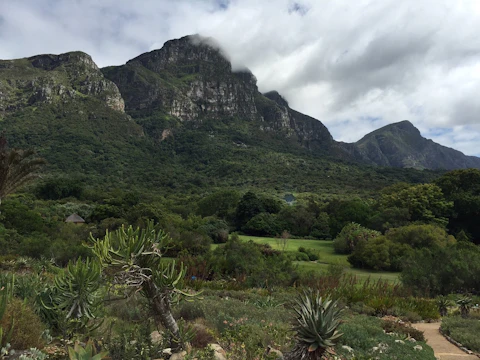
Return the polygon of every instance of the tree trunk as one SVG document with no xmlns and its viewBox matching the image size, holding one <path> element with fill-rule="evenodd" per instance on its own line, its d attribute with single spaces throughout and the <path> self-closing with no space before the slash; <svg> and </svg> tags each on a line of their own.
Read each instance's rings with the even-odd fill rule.
<svg viewBox="0 0 480 360">
<path fill-rule="evenodd" d="M 144 289 L 148 299 L 151 303 L 156 323 L 160 319 L 160 324 L 170 332 L 171 336 L 171 341 L 170 346 L 174 352 L 185 348 L 186 343 L 180 342 L 180 331 L 177 323 L 172 314 L 170 305 L 169 294 L 166 292 L 160 292 L 151 281 L 150 281 L 145 284 Z"/>
</svg>

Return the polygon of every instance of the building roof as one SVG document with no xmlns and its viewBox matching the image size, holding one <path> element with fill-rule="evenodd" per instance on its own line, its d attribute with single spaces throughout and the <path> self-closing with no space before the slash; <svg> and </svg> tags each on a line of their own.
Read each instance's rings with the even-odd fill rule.
<svg viewBox="0 0 480 360">
<path fill-rule="evenodd" d="M 65 220 L 65 222 L 80 223 L 85 223 L 85 220 L 77 214 L 75 213 L 71 215 Z"/>
</svg>

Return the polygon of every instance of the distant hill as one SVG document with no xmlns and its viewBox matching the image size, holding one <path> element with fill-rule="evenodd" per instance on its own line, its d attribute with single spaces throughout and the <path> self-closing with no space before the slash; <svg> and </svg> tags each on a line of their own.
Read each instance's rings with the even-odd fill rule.
<svg viewBox="0 0 480 360">
<path fill-rule="evenodd" d="M 362 160 L 366 162 L 382 166 L 386 166 L 423 169 L 445 169 L 449 170 L 465 168 L 480 168 L 480 158 L 472 156 L 467 156 L 458 151 L 438 144 L 421 136 L 419 130 L 412 125 L 409 121 L 403 121 L 385 126 L 366 135 L 362 139 L 354 144 Z"/>
</svg>

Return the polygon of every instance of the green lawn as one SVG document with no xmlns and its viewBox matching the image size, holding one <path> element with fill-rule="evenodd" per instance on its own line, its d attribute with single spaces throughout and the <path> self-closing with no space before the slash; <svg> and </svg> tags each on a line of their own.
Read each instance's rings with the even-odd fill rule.
<svg viewBox="0 0 480 360">
<path fill-rule="evenodd" d="M 289 239 L 286 244 L 285 251 L 298 251 L 298 247 L 302 246 L 306 248 L 310 248 L 319 251 L 320 255 L 318 262 L 311 262 L 299 261 L 294 263 L 298 265 L 300 271 L 308 271 L 312 270 L 317 271 L 326 271 L 329 264 L 339 264 L 344 265 L 347 273 L 355 274 L 359 279 L 364 280 L 368 279 L 369 277 L 373 280 L 381 279 L 388 280 L 392 282 L 398 281 L 398 277 L 399 273 L 383 272 L 379 272 L 357 269 L 351 267 L 347 260 L 347 255 L 341 255 L 335 254 L 333 247 L 333 241 L 327 240 L 316 240 L 294 239 Z M 268 243 L 275 249 L 281 249 L 282 247 L 277 238 L 259 237 L 240 235 L 240 239 L 244 241 L 252 240 L 263 244 Z"/>
<path fill-rule="evenodd" d="M 399 281 L 399 273 L 385 272 L 378 272 L 352 268 L 348 264 L 345 268 L 346 273 L 350 273 L 355 275 L 361 280 L 365 280 L 369 278 L 374 281 L 380 279 L 387 280 L 391 282 L 395 282 Z M 329 264 L 320 263 L 312 262 L 296 261 L 295 263 L 300 271 L 327 271 L 328 266 Z"/>
<path fill-rule="evenodd" d="M 320 257 L 319 262 L 324 263 L 336 263 L 349 266 L 346 255 L 341 255 L 335 254 L 333 247 L 333 242 L 330 240 L 316 240 L 294 239 L 288 239 L 285 251 L 298 251 L 298 248 L 302 246 L 306 248 L 310 248 L 320 252 Z M 278 239 L 266 237 L 259 237 L 240 235 L 240 239 L 245 241 L 252 240 L 258 243 L 266 244 L 267 243 L 275 249 L 282 249 L 278 242 Z"/>
</svg>

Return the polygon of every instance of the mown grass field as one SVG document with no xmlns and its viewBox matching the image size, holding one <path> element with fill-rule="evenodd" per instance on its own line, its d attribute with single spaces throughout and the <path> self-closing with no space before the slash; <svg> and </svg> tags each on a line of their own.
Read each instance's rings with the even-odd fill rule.
<svg viewBox="0 0 480 360">
<path fill-rule="evenodd" d="M 394 282 L 398 281 L 398 273 L 384 272 L 379 272 L 357 269 L 351 267 L 347 260 L 347 255 L 343 255 L 335 254 L 333 247 L 333 242 L 330 240 L 316 240 L 294 239 L 289 239 L 285 247 L 285 251 L 290 252 L 296 252 L 301 246 L 319 251 L 319 260 L 316 262 L 296 261 L 295 263 L 298 267 L 300 271 L 316 271 L 323 272 L 327 270 L 330 264 L 338 264 L 344 266 L 346 272 L 356 275 L 359 279 L 364 280 L 369 278 L 372 280 L 382 279 Z M 259 237 L 243 235 L 239 235 L 240 239 L 244 241 L 252 240 L 255 242 L 265 244 L 269 244 L 272 248 L 282 250 L 283 246 L 279 241 L 279 239 L 266 237 Z"/>
</svg>

